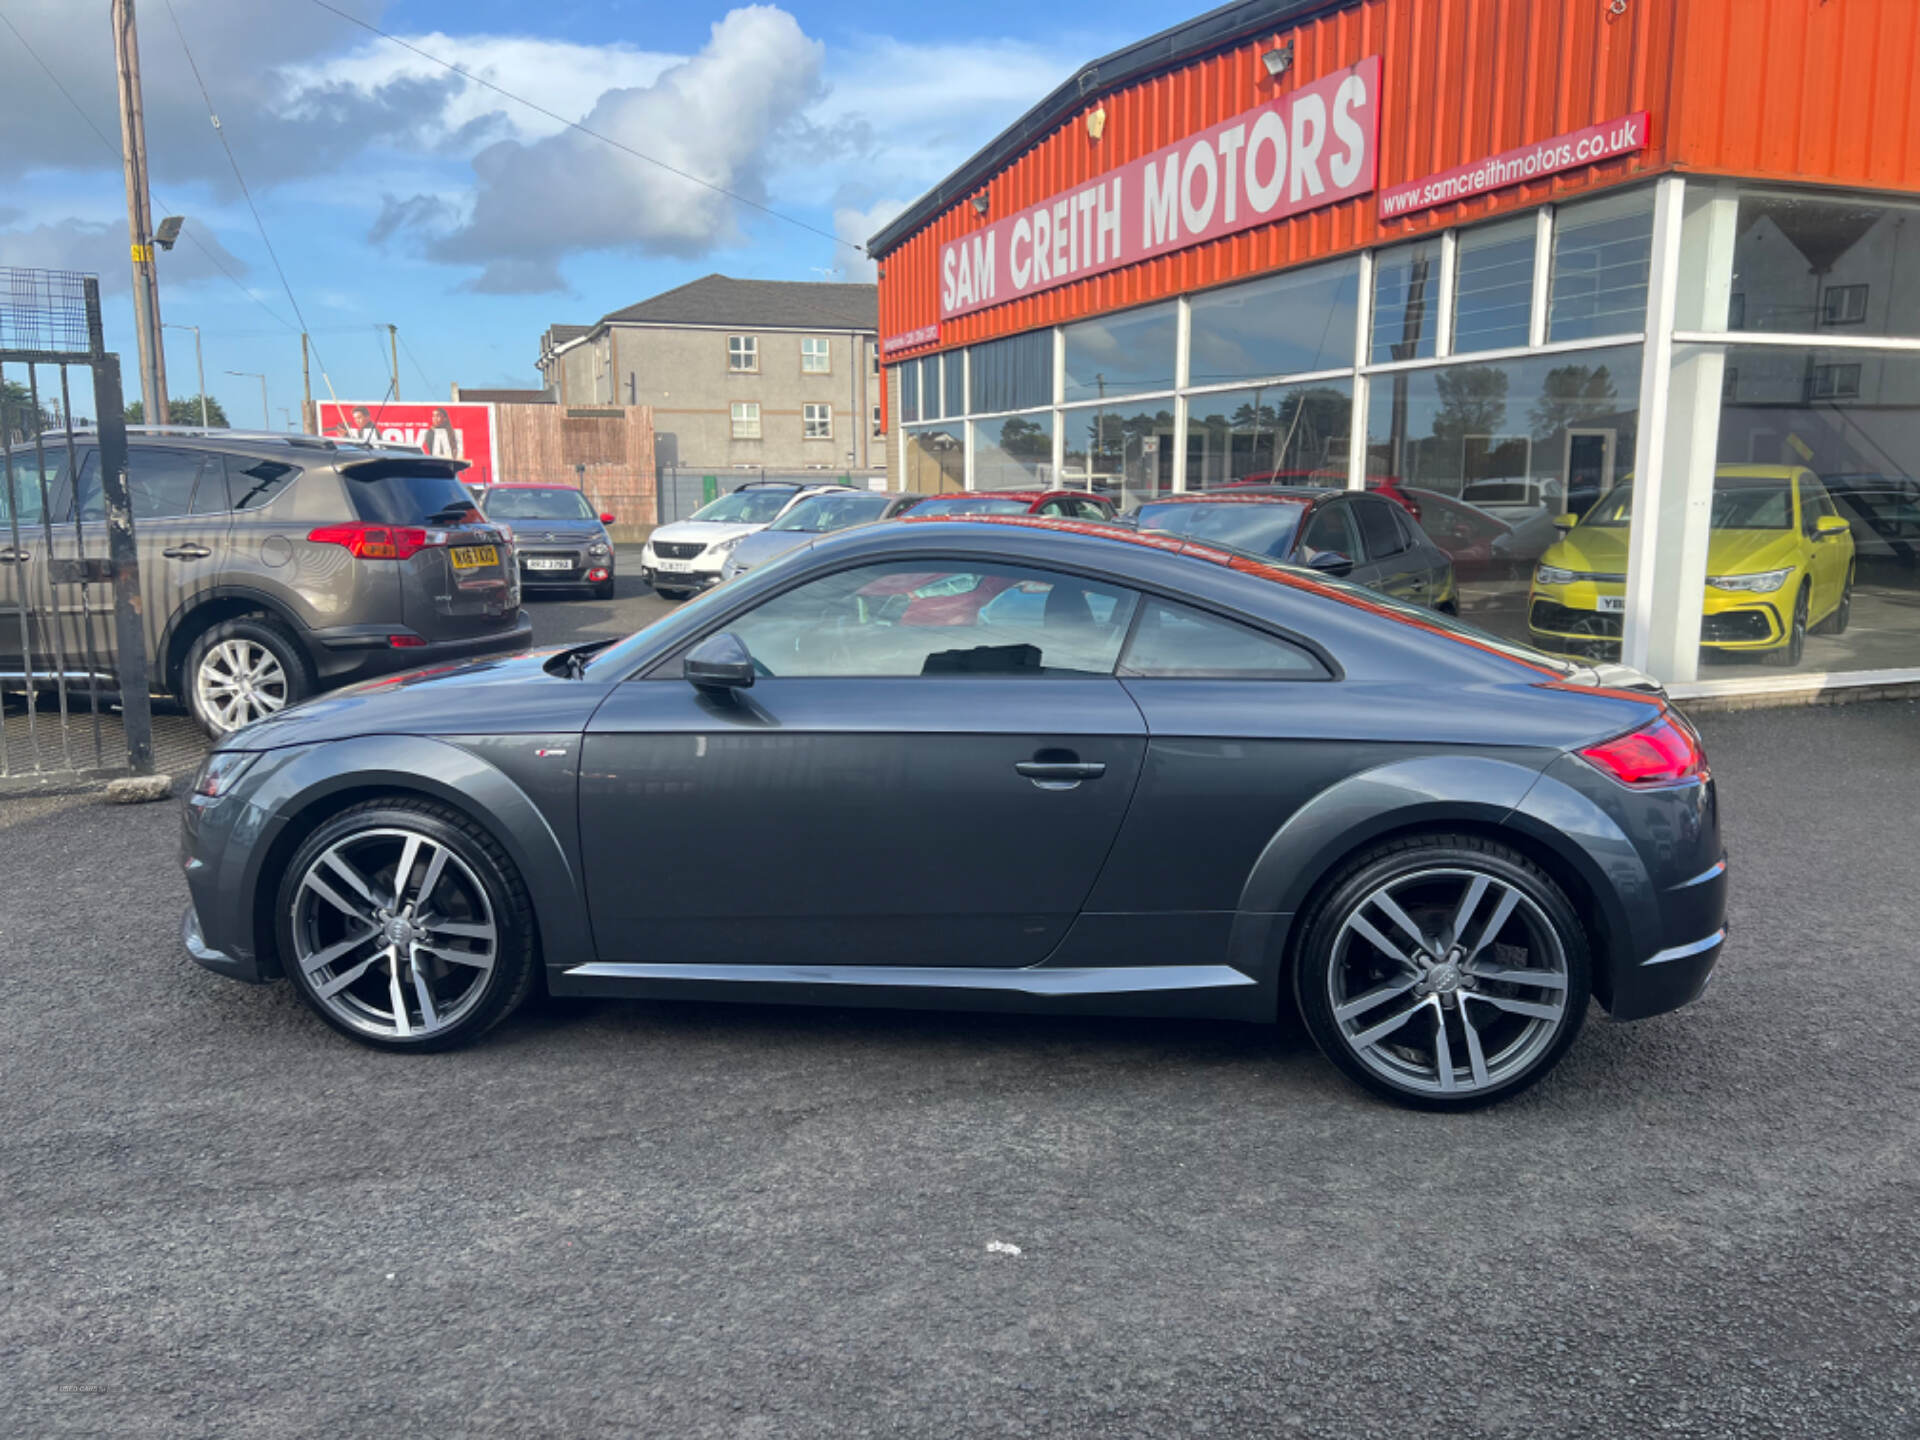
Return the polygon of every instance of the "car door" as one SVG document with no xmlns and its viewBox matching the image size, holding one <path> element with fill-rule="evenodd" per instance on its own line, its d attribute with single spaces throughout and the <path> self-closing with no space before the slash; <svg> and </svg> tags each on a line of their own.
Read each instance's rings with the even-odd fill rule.
<svg viewBox="0 0 1920 1440">
<path fill-rule="evenodd" d="M 612 961 L 1018 967 L 1045 960 L 1077 915 L 1126 812 L 1146 745 L 1141 714 L 1112 673 L 1137 596 L 1112 584 L 971 559 L 873 563 L 801 582 L 724 625 L 753 654 L 758 678 L 750 689 L 715 699 L 684 681 L 677 656 L 615 689 L 582 737 L 581 828 L 587 895 L 599 955 Z"/>
<path fill-rule="evenodd" d="M 47 448 L 38 456 L 31 446 L 23 446 L 0 458 L 6 469 L 0 471 L 0 674 L 25 674 L 27 651 L 33 652 L 35 669 L 46 669 L 49 662 L 40 659 L 45 648 L 44 618 L 40 610 L 37 580 L 46 560 L 44 518 L 48 504 L 59 501 L 67 462 L 66 450 Z"/>
<path fill-rule="evenodd" d="M 1359 494 L 1348 501 L 1356 513 L 1369 560 L 1369 578 L 1362 583 L 1381 592 L 1415 604 L 1426 605 L 1431 595 L 1432 571 L 1423 547 L 1415 547 L 1396 521 L 1393 503 L 1377 495 Z"/>
<path fill-rule="evenodd" d="M 1841 533 L 1823 535 L 1818 531 L 1819 520 L 1826 516 L 1838 516 L 1838 511 L 1824 486 L 1811 474 L 1803 472 L 1799 479 L 1801 521 L 1811 554 L 1810 568 L 1813 584 L 1811 615 L 1816 622 L 1838 605 L 1845 582 L 1849 559 L 1848 548 Z"/>
</svg>

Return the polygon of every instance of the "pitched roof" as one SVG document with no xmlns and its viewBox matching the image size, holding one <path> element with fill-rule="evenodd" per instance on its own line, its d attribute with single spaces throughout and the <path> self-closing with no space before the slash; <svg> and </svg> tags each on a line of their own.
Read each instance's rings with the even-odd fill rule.
<svg viewBox="0 0 1920 1440">
<path fill-rule="evenodd" d="M 604 316 L 602 322 L 632 322 L 756 326 L 768 327 L 877 330 L 877 285 L 751 280 L 712 274 Z"/>
<path fill-rule="evenodd" d="M 551 345 L 557 346 L 588 333 L 593 327 L 587 325 L 565 324 L 556 323 L 548 327 L 546 337 Z"/>
</svg>

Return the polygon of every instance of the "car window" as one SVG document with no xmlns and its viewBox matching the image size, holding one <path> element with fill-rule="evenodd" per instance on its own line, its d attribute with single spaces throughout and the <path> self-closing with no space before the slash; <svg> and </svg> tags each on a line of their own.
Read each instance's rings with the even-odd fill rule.
<svg viewBox="0 0 1920 1440">
<path fill-rule="evenodd" d="M 191 513 L 196 486 L 203 471 L 211 469 L 221 493 L 221 508 L 224 509 L 224 476 L 217 456 L 195 450 L 134 445 L 128 448 L 128 490 L 135 520 L 182 516 Z"/>
<path fill-rule="evenodd" d="M 0 469 L 0 526 L 7 526 L 15 517 L 22 526 L 40 524 L 47 505 L 55 506 L 54 519 L 60 519 L 66 496 L 65 485 L 67 458 L 63 450 L 46 452 L 43 467 L 32 449 L 14 451 L 11 456 L 12 496 L 8 494 L 5 469 Z"/>
<path fill-rule="evenodd" d="M 1037 513 L 1043 517 L 1065 518 L 1074 514 L 1077 503 L 1065 498 L 1053 498 L 1044 503 Z"/>
<path fill-rule="evenodd" d="M 597 521 L 597 514 L 579 490 L 560 487 L 534 489 L 500 488 L 493 489 L 484 504 L 488 519 L 504 520 L 527 519 L 562 521 Z"/>
<path fill-rule="evenodd" d="M 298 466 L 270 460 L 258 460 L 243 465 L 240 457 L 228 457 L 228 486 L 232 507 L 236 511 L 258 509 L 271 503 L 300 472 Z"/>
<path fill-rule="evenodd" d="M 825 533 L 882 518 L 892 503 L 886 494 L 869 492 L 851 492 L 843 494 L 820 494 L 797 503 L 769 528 L 774 531 L 809 533 Z"/>
<path fill-rule="evenodd" d="M 1091 498 L 1079 498 L 1070 502 L 1078 518 L 1090 520 L 1105 520 L 1112 514 L 1109 507 Z"/>
<path fill-rule="evenodd" d="M 1144 504 L 1137 513 L 1138 527 L 1144 531 L 1161 531 L 1228 546 L 1263 557 L 1280 558 L 1287 555 L 1306 505 L 1306 501 L 1200 500 L 1175 500 Z"/>
<path fill-rule="evenodd" d="M 1029 512 L 1031 501 L 1024 499 L 974 494 L 935 496 L 914 506 L 912 513 L 922 516 L 941 514 L 1024 514 Z"/>
<path fill-rule="evenodd" d="M 1821 484 L 1811 476 L 1802 476 L 1799 482 L 1800 488 L 1803 528 L 1808 535 L 1816 533 L 1818 519 L 1824 516 L 1837 516 L 1837 512 L 1831 499 Z"/>
<path fill-rule="evenodd" d="M 1403 549 L 1413 549 L 1420 543 L 1420 537 L 1416 530 L 1415 521 L 1401 505 L 1390 505 L 1389 510 L 1401 535 Z"/>
<path fill-rule="evenodd" d="M 1328 673 L 1316 658 L 1301 648 L 1255 629 L 1168 601 L 1147 597 L 1143 602 L 1140 617 L 1120 662 L 1119 673 L 1126 677 L 1157 678 L 1296 679 L 1324 678 Z"/>
<path fill-rule="evenodd" d="M 1350 517 L 1348 503 L 1334 502 L 1320 506 L 1310 517 L 1301 537 L 1301 549 L 1341 553 L 1357 563 L 1366 557 L 1360 546 Z"/>
<path fill-rule="evenodd" d="M 1364 542 L 1371 558 L 1382 559 L 1403 553 L 1408 543 L 1396 524 L 1388 501 L 1375 496 L 1361 495 L 1351 502 L 1358 513 Z"/>
<path fill-rule="evenodd" d="M 860 567 L 817 579 L 772 598 L 728 627 L 745 646 L 762 674 L 772 677 L 890 677 L 972 675 L 1111 675 L 1138 596 L 1125 588 L 1021 567 L 954 562 L 919 561 Z"/>
<path fill-rule="evenodd" d="M 372 461 L 355 461 L 341 468 L 349 497 L 361 519 L 375 524 L 412 526 L 461 523 L 475 514 L 471 495 L 453 472 L 442 466 L 397 457 Z"/>
<path fill-rule="evenodd" d="M 796 491 L 785 488 L 740 489 L 721 496 L 693 513 L 688 519 L 695 521 L 722 523 L 765 524 L 775 519 L 794 498 Z"/>
<path fill-rule="evenodd" d="M 208 454 L 191 499 L 190 513 L 196 515 L 224 514 L 232 509 L 225 458 L 218 454 Z"/>
</svg>

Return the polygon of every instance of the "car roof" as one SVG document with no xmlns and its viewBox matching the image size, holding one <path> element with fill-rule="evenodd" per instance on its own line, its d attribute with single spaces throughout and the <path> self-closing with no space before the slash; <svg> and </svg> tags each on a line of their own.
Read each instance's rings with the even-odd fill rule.
<svg viewBox="0 0 1920 1440">
<path fill-rule="evenodd" d="M 1240 492 L 1186 492 L 1155 496 L 1140 503 L 1142 509 L 1150 505 L 1182 504 L 1275 504 L 1311 505 L 1329 497 L 1327 490 L 1274 487 L 1268 489 Z"/>
<path fill-rule="evenodd" d="M 561 490 L 584 494 L 578 487 L 558 482 L 498 481 L 480 488 L 492 490 L 534 489 L 551 490 Z"/>
</svg>

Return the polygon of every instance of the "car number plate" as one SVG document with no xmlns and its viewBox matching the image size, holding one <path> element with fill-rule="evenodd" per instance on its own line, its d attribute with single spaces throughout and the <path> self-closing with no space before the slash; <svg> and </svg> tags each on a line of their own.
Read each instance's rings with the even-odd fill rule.
<svg viewBox="0 0 1920 1440">
<path fill-rule="evenodd" d="M 470 569 L 498 565 L 499 561 L 496 546 L 471 546 L 469 547 L 456 547 L 451 550 L 452 564 L 455 569 Z"/>
<path fill-rule="evenodd" d="M 1606 613 L 1623 613 L 1625 607 L 1624 596 L 1603 596 L 1597 597 L 1596 607 L 1599 612 Z"/>
<path fill-rule="evenodd" d="M 564 558 L 530 558 L 525 561 L 527 569 L 542 571 L 556 571 L 569 570 L 573 568 L 572 563 Z"/>
<path fill-rule="evenodd" d="M 690 573 L 692 569 L 691 562 L 662 559 L 657 561 L 656 567 L 660 572 L 677 574 Z"/>
</svg>

